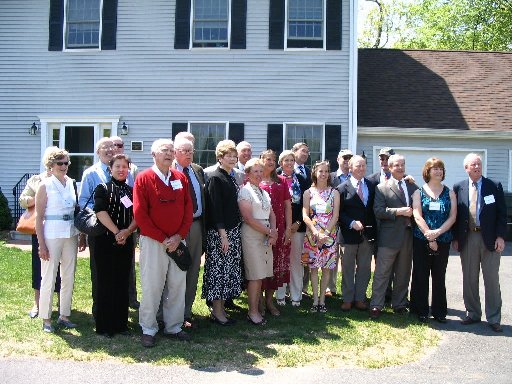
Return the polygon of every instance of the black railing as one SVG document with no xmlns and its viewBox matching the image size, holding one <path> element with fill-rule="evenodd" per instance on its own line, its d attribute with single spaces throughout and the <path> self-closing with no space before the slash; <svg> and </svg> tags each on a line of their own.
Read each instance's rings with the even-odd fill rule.
<svg viewBox="0 0 512 384">
<path fill-rule="evenodd" d="M 24 209 L 20 206 L 19 202 L 19 198 L 24 189 L 29 178 L 35 174 L 33 173 L 25 173 L 13 188 L 13 193 L 14 199 L 12 212 L 13 222 L 15 226 L 16 224 L 23 213 Z"/>
</svg>

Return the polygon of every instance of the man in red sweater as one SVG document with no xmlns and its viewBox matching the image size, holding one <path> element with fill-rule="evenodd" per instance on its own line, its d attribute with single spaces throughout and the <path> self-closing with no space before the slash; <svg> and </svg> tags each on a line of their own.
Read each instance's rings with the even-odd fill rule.
<svg viewBox="0 0 512 384">
<path fill-rule="evenodd" d="M 184 318 L 186 275 L 167 254 L 166 251 L 173 252 L 187 235 L 192 222 L 192 202 L 190 197 L 188 180 L 184 174 L 170 167 L 174 159 L 174 149 L 172 139 L 157 139 L 151 147 L 154 164 L 151 168 L 139 173 L 135 182 L 133 193 L 134 215 L 140 230 L 140 266 L 142 297 L 139 312 L 139 323 L 142 329 L 141 343 L 145 347 L 155 346 L 155 336 L 159 329 L 156 316 L 162 296 L 163 298 L 163 315 L 165 326 L 164 335 L 181 340 L 187 340 L 191 337 L 181 329 Z"/>
</svg>

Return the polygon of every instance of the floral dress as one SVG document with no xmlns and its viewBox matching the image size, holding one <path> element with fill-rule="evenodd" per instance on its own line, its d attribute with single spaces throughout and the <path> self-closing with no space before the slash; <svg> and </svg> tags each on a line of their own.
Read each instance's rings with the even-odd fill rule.
<svg viewBox="0 0 512 384">
<path fill-rule="evenodd" d="M 317 245 L 309 228 L 307 229 L 302 258 L 303 263 L 309 265 L 310 268 L 323 268 L 334 269 L 336 265 L 336 257 L 337 247 L 336 238 L 337 232 L 336 227 L 328 234 L 330 239 L 319 247 Z M 310 207 L 309 216 L 318 232 L 324 232 L 327 225 L 333 216 L 334 198 L 333 188 L 328 188 L 322 191 L 318 191 L 316 187 L 311 187 L 306 193 L 310 193 Z"/>
</svg>

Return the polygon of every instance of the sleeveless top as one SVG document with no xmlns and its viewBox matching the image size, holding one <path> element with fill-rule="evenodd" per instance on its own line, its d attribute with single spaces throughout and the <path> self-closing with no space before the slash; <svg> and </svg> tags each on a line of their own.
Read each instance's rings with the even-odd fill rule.
<svg viewBox="0 0 512 384">
<path fill-rule="evenodd" d="M 448 187 L 444 186 L 443 190 L 438 198 L 433 198 L 424 192 L 423 188 L 419 188 L 421 202 L 422 214 L 423 218 L 430 229 L 437 229 L 449 218 L 451 207 L 451 202 Z M 447 243 L 451 242 L 453 238 L 451 230 L 449 230 L 437 238 L 437 242 Z M 417 239 L 427 240 L 420 230 L 416 225 L 413 234 Z M 431 209 L 431 203 L 439 203 L 439 209 Z"/>
<path fill-rule="evenodd" d="M 55 216 L 70 215 L 73 219 L 76 202 L 76 196 L 72 178 L 66 177 L 66 187 L 53 175 L 43 181 L 46 188 L 47 200 L 45 211 L 45 215 L 57 215 Z M 73 220 L 57 220 L 53 219 L 49 220 L 44 219 L 44 237 L 48 239 L 69 238 L 78 234 L 78 230 L 74 227 Z"/>
</svg>

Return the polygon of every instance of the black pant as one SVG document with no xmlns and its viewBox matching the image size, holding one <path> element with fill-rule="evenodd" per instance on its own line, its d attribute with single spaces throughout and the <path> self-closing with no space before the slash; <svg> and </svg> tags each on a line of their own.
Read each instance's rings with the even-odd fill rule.
<svg viewBox="0 0 512 384">
<path fill-rule="evenodd" d="M 411 288 L 411 310 L 419 316 L 429 316 L 429 305 L 428 301 L 429 293 L 429 280 L 430 274 L 432 279 L 432 295 L 431 312 L 433 317 L 446 317 L 447 313 L 447 305 L 445 279 L 446 271 L 448 260 L 450 243 L 444 243 L 438 242 L 438 251 L 434 254 L 430 249 L 427 241 L 414 237 L 413 242 L 413 266 Z"/>
<path fill-rule="evenodd" d="M 96 316 L 97 291 L 97 271 L 95 255 L 94 249 L 95 243 L 95 236 L 87 236 L 87 240 L 89 248 L 90 256 L 91 285 L 92 307 L 92 312 L 94 319 Z"/>
</svg>

